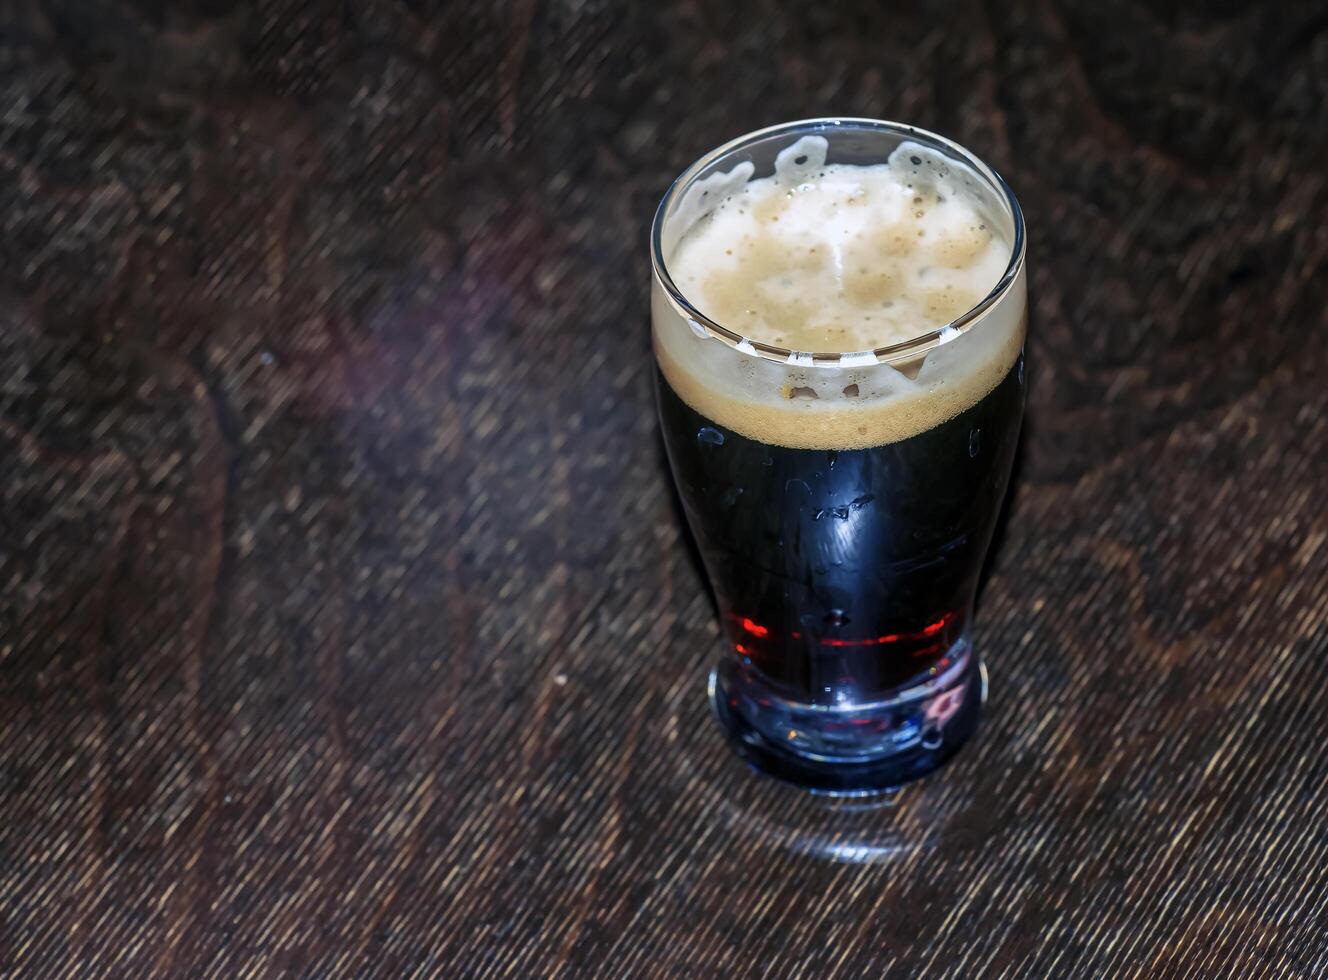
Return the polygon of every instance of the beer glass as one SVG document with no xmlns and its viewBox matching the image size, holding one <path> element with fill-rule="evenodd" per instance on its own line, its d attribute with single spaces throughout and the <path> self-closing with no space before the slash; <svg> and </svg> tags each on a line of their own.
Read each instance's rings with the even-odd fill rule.
<svg viewBox="0 0 1328 980">
<path fill-rule="evenodd" d="M 725 646 L 709 680 L 713 709 L 735 749 L 759 770 L 820 792 L 854 794 L 885 790 L 931 771 L 951 756 L 976 728 L 986 680 L 971 641 L 975 592 L 1009 478 L 1024 404 L 1025 234 L 1019 204 L 1002 178 L 969 151 L 942 137 L 907 125 L 867 119 L 826 118 L 779 125 L 737 138 L 700 158 L 677 178 L 658 206 L 651 231 L 652 327 L 658 413 L 672 474 L 718 606 Z M 859 217 L 850 270 L 847 246 L 827 246 L 829 257 L 776 235 L 751 245 L 761 261 L 733 269 L 723 283 L 725 302 L 709 302 L 673 277 L 680 247 L 718 220 L 716 209 L 742 207 L 744 189 L 765 178 L 785 180 L 789 202 L 816 185 L 889 160 L 918 210 L 898 213 L 878 229 Z M 747 287 L 763 296 L 782 285 L 802 324 L 834 304 L 837 319 L 818 336 L 865 336 L 842 309 L 884 311 L 895 302 L 944 311 L 943 323 L 918 314 L 914 332 L 869 349 L 796 349 L 745 329 Z M 994 285 L 961 309 L 946 311 L 921 300 L 929 278 L 953 268 L 925 214 L 946 214 L 947 198 L 959 195 L 974 217 L 967 227 L 998 253 Z M 798 270 L 815 265 L 816 275 L 843 275 L 822 295 Z M 770 213 L 785 206 L 782 194 L 761 197 Z"/>
</svg>

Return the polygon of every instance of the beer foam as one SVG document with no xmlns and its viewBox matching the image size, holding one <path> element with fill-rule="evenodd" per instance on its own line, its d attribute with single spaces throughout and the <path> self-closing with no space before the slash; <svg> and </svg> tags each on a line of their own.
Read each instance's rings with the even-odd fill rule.
<svg viewBox="0 0 1328 980">
<path fill-rule="evenodd" d="M 1022 267 L 1010 290 L 967 329 L 942 331 L 940 346 L 906 364 L 880 364 L 868 351 L 913 339 L 948 324 L 980 303 L 1002 278 L 1010 259 L 1013 222 L 982 178 L 965 165 L 915 142 L 903 142 L 882 165 L 826 164 L 827 139 L 808 135 L 779 153 L 773 176 L 753 180 L 750 162 L 698 182 L 685 193 L 672 219 L 681 229 L 664 257 L 675 286 L 702 315 L 745 338 L 736 351 L 688 320 L 655 283 L 654 328 L 656 355 L 666 379 L 683 400 L 711 419 L 754 439 L 795 448 L 865 448 L 918 435 L 979 401 L 1007 374 L 1022 348 L 1026 302 Z M 796 353 L 786 364 L 754 356 L 753 341 L 804 352 L 847 354 L 834 366 Z"/>
</svg>

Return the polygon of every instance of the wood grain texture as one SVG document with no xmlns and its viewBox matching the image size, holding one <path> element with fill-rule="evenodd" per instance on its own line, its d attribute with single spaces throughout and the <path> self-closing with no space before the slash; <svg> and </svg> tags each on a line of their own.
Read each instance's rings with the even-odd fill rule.
<svg viewBox="0 0 1328 980">
<path fill-rule="evenodd" d="M 1152 5 L 1143 2 L 884 5 L 520 0 L 509 3 L 56 0 L 0 6 L 0 976 L 1316 977 L 1328 975 L 1328 247 L 1328 18 L 1321 3 Z M 978 639 L 994 674 L 983 729 L 953 764 L 879 817 L 910 846 L 876 864 L 834 861 L 785 830 L 802 806 L 732 767 L 698 705 L 700 677 L 720 639 L 673 509 L 653 423 L 647 331 L 647 222 L 669 179 L 704 150 L 758 125 L 834 112 L 909 120 L 960 139 L 1007 175 L 1028 215 L 1034 308 L 1030 408 L 1016 495 L 980 608 Z"/>
</svg>

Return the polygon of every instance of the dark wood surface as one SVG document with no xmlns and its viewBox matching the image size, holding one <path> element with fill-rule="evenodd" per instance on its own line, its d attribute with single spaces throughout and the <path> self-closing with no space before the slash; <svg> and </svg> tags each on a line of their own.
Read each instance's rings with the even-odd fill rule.
<svg viewBox="0 0 1328 980">
<path fill-rule="evenodd" d="M 929 4 L 615 3 L 593 0 L 261 3 L 65 0 L 0 8 L 0 976 L 1320 977 L 1328 974 L 1328 17 L 1322 3 L 1165 5 L 1134 3 Z M 719 634 L 672 505 L 653 420 L 647 322 L 647 222 L 669 179 L 704 150 L 755 126 L 828 112 L 905 119 L 958 138 L 1006 174 L 1027 211 L 1034 301 L 1031 398 L 1017 489 L 981 605 L 977 640 L 993 672 L 983 730 L 947 770 L 870 811 L 816 804 L 736 767 L 706 716 L 699 687 Z"/>
</svg>

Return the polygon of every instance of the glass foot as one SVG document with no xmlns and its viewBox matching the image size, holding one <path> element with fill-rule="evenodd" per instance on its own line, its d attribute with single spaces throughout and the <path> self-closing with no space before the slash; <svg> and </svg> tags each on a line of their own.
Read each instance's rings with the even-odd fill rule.
<svg viewBox="0 0 1328 980">
<path fill-rule="evenodd" d="M 986 672 L 975 654 L 965 649 L 953 660 L 960 669 L 930 684 L 916 695 L 850 711 L 835 711 L 784 702 L 756 693 L 714 671 L 709 678 L 711 707 L 737 753 L 756 770 L 819 794 L 842 796 L 865 796 L 890 791 L 934 771 L 954 755 L 976 729 L 986 693 Z"/>
</svg>

